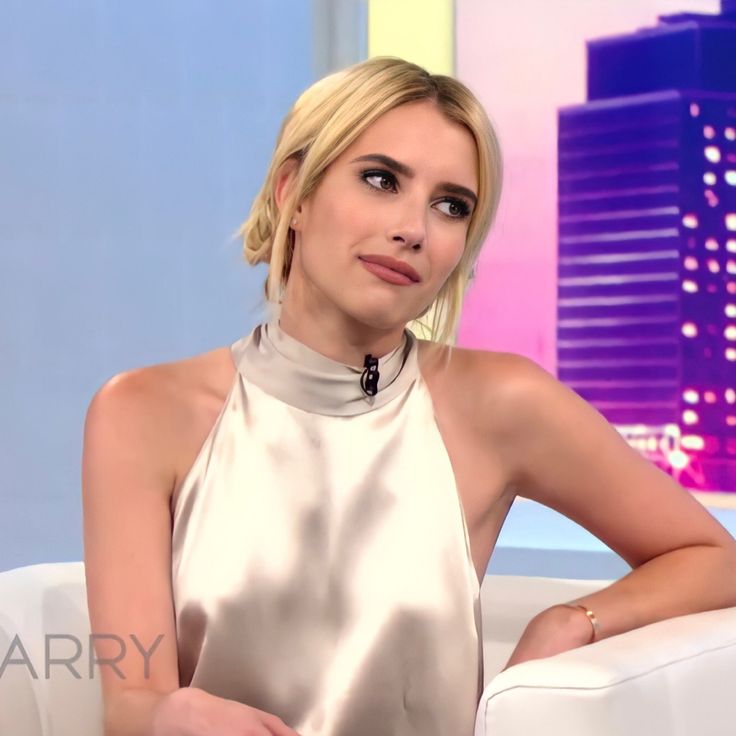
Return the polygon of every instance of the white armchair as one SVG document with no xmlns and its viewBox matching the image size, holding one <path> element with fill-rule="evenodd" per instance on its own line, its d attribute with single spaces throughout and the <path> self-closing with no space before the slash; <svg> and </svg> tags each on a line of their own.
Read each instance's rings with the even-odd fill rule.
<svg viewBox="0 0 736 736">
<path fill-rule="evenodd" d="M 527 622 L 539 611 L 557 602 L 570 600 L 608 585 L 610 581 L 586 581 L 492 575 L 487 577 L 482 589 L 486 685 L 476 721 L 476 736 L 591 736 L 732 736 L 736 729 L 736 608 L 697 614 L 665 621 L 543 660 L 527 662 L 500 673 Z M 0 734 L 10 736 L 102 736 L 102 707 L 99 671 L 89 672 L 90 648 L 83 564 L 75 562 L 35 565 L 0 573 Z"/>
<path fill-rule="evenodd" d="M 529 619 L 552 604 L 577 599 L 611 584 L 608 580 L 593 581 L 494 575 L 486 577 L 482 590 L 486 686 L 477 713 L 475 736 L 615 736 L 733 736 L 736 732 L 736 608 L 705 612 L 666 620 L 548 658 L 522 663 L 501 673 Z"/>
<path fill-rule="evenodd" d="M 102 697 L 98 671 L 93 670 L 93 679 L 89 675 L 90 650 L 89 645 L 90 626 L 87 609 L 83 562 L 32 565 L 0 573 L 0 735 L 5 736 L 102 736 Z M 71 669 L 62 664 L 51 663 L 53 659 L 74 660 Z M 59 635 L 69 638 L 52 638 Z M 75 678 L 72 669 L 80 676 Z"/>
</svg>

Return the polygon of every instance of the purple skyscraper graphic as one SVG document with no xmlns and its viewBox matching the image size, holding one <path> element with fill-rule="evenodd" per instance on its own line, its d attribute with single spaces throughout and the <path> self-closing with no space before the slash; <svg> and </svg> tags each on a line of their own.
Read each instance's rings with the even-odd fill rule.
<svg viewBox="0 0 736 736">
<path fill-rule="evenodd" d="M 631 444 L 691 489 L 736 491 L 736 0 L 723 0 L 721 15 L 682 14 L 660 17 L 657 27 L 588 43 L 588 102 L 559 112 L 558 377 L 598 409 Z"/>
</svg>

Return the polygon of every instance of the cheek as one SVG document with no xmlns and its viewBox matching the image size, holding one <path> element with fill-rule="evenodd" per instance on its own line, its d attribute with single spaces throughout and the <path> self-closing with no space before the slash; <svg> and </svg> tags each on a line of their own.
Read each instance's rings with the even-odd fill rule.
<svg viewBox="0 0 736 736">
<path fill-rule="evenodd" d="M 358 253 L 372 249 L 366 245 L 377 241 L 376 219 L 368 217 L 362 208 L 348 206 L 344 201 L 340 207 L 325 208 L 320 215 L 320 222 L 313 232 L 309 250 L 310 263 L 315 267 L 319 267 L 324 273 L 338 272 L 344 273 L 346 268 L 350 268 Z M 316 258 L 320 258 L 320 264 L 315 264 Z"/>
<path fill-rule="evenodd" d="M 309 226 L 315 237 L 315 242 L 324 244 L 327 240 L 335 245 L 348 243 L 361 233 L 365 223 L 371 219 L 366 217 L 365 207 L 360 207 L 353 197 L 348 196 L 344 193 L 324 191 L 312 211 Z"/>
<path fill-rule="evenodd" d="M 441 257 L 438 264 L 438 270 L 442 272 L 445 278 L 451 274 L 460 261 L 464 253 L 466 245 L 465 234 L 459 235 L 449 236 L 441 251 Z"/>
<path fill-rule="evenodd" d="M 343 203 L 325 197 L 309 214 L 302 237 L 301 263 L 307 278 L 325 288 L 331 283 L 345 270 L 350 253 L 349 247 L 354 239 L 355 228 L 354 219 Z"/>
<path fill-rule="evenodd" d="M 370 205 L 356 197 L 342 195 L 339 206 L 333 206 L 328 216 L 328 225 L 340 234 L 341 240 L 349 242 L 357 240 L 376 230 L 378 223 L 377 214 Z"/>
</svg>

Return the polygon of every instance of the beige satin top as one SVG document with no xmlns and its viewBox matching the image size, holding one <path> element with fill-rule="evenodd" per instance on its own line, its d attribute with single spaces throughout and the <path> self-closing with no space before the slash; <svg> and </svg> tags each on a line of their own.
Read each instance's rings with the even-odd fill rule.
<svg viewBox="0 0 736 736">
<path fill-rule="evenodd" d="M 343 365 L 316 352 L 283 331 L 274 318 L 231 346 L 238 372 L 220 414 L 179 491 L 174 510 L 172 575 L 181 682 L 277 715 L 302 736 L 471 736 L 483 681 L 479 588 L 470 553 L 469 539 L 450 461 L 436 424 L 430 394 L 418 368 L 416 338 L 406 329 L 403 345 L 379 360 L 378 394 L 369 398 L 360 387 L 361 368 Z"/>
</svg>

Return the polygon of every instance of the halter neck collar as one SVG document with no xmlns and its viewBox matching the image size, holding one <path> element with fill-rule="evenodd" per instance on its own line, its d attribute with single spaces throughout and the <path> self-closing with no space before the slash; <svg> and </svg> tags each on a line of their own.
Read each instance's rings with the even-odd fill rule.
<svg viewBox="0 0 736 736">
<path fill-rule="evenodd" d="M 367 395 L 361 386 L 361 378 L 366 368 L 343 364 L 319 353 L 285 332 L 281 327 L 276 316 L 257 326 L 250 335 L 235 342 L 231 347 L 234 362 L 243 376 L 263 390 L 288 404 L 312 413 L 336 416 L 349 416 L 364 413 L 383 406 L 406 392 L 418 375 L 417 338 L 406 328 L 402 344 L 390 353 L 378 359 L 378 392 L 373 396 Z"/>
</svg>

